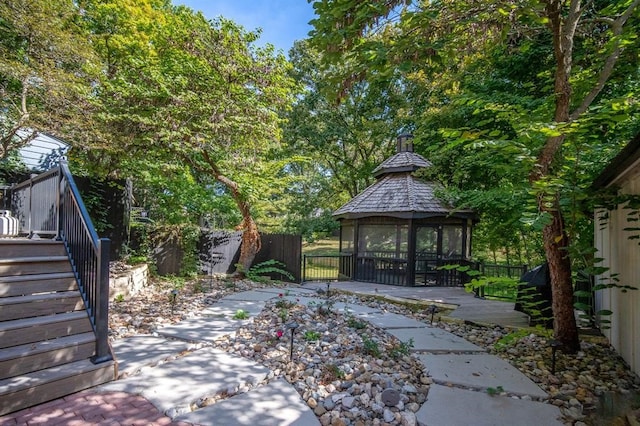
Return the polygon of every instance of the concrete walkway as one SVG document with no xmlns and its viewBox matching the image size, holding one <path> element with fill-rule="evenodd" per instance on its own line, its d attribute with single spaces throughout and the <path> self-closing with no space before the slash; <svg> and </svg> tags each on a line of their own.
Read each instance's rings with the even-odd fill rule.
<svg viewBox="0 0 640 426">
<path fill-rule="evenodd" d="M 326 283 L 285 289 L 262 289 L 229 295 L 203 311 L 202 316 L 159 329 L 160 337 L 140 336 L 115 341 L 113 347 L 119 363 L 120 380 L 93 389 L 105 395 L 130 395 L 150 401 L 170 421 L 206 425 L 319 425 L 317 418 L 291 385 L 282 379 L 277 379 L 269 369 L 251 360 L 206 346 L 219 337 L 231 333 L 248 320 L 231 320 L 236 310 L 241 308 L 255 315 L 263 309 L 265 302 L 286 291 L 302 303 L 316 300 L 316 288 L 325 288 Z M 416 414 L 419 424 L 432 426 L 483 425 L 560 425 L 560 410 L 556 407 L 539 401 L 547 396 L 538 386 L 508 363 L 461 338 L 413 319 L 363 306 L 335 303 L 334 308 L 346 311 L 383 329 L 403 341 L 413 338 L 413 350 L 433 379 L 427 399 Z M 332 283 L 331 287 L 363 294 L 384 294 L 394 298 L 435 302 L 455 306 L 460 304 L 465 316 L 471 317 L 483 313 L 482 305 L 500 303 L 477 299 L 460 289 L 409 288 L 360 283 Z M 222 393 L 235 396 L 208 406 L 201 402 Z M 522 397 L 517 399 L 505 396 L 490 396 L 489 388 L 500 389 L 509 394 Z M 509 317 L 509 309 L 503 306 L 501 319 L 506 322 L 518 322 L 518 316 Z M 8 418 L 0 418 L 1 425 Z"/>
</svg>

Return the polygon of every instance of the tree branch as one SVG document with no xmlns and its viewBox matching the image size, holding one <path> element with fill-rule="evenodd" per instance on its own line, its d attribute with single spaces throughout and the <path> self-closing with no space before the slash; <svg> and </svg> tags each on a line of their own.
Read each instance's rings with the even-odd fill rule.
<svg viewBox="0 0 640 426">
<path fill-rule="evenodd" d="M 601 92 L 612 73 L 622 51 L 619 40 L 615 39 L 615 47 L 611 53 L 606 59 L 602 70 L 595 85 L 585 97 L 578 108 L 575 109 L 570 115 L 570 120 L 575 120 L 588 109 L 591 104 Z M 624 25 L 631 15 L 636 7 L 640 4 L 640 0 L 634 0 L 625 11 L 624 13 L 614 20 L 611 26 L 613 33 L 613 37 L 618 37 L 622 32 Z"/>
</svg>

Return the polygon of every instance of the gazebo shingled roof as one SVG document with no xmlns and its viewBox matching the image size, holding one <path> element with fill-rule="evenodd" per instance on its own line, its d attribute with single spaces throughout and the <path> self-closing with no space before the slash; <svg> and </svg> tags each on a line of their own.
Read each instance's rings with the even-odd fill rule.
<svg viewBox="0 0 640 426">
<path fill-rule="evenodd" d="M 390 216 L 400 218 L 423 218 L 435 216 L 446 216 L 450 214 L 454 216 L 469 216 L 473 212 L 466 210 L 457 211 L 458 214 L 452 214 L 454 209 L 438 198 L 435 193 L 440 186 L 432 182 L 426 182 L 412 175 L 412 172 L 422 168 L 431 167 L 431 163 L 419 154 L 408 151 L 398 153 L 387 159 L 372 172 L 378 180 L 333 213 L 333 217 L 351 219 L 373 216 Z"/>
<path fill-rule="evenodd" d="M 436 184 L 424 182 L 408 173 L 386 175 L 357 195 L 333 213 L 334 217 L 341 218 L 353 218 L 377 215 L 392 216 L 400 218 L 438 216 L 447 215 L 451 209 L 436 197 L 434 193 L 436 188 Z"/>
<path fill-rule="evenodd" d="M 384 174 L 393 173 L 412 172 L 422 168 L 432 167 L 432 163 L 427 160 L 419 154 L 413 152 L 403 151 L 404 152 L 399 152 L 385 160 L 373 170 L 372 174 L 376 178 Z"/>
</svg>

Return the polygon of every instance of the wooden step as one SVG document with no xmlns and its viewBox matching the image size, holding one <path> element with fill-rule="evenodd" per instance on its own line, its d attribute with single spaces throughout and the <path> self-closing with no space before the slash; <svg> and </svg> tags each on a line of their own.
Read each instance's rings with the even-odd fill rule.
<svg viewBox="0 0 640 426">
<path fill-rule="evenodd" d="M 32 343 L 44 340 L 48 340 L 78 334 L 85 333 L 93 331 L 91 323 L 87 313 L 84 310 L 60 314 L 36 317 L 0 322 L 0 349 Z"/>
<path fill-rule="evenodd" d="M 0 298 L 0 321 L 7 321 L 39 316 L 43 316 L 68 312 L 83 310 L 85 306 L 78 290 L 52 293 Z"/>
<path fill-rule="evenodd" d="M 95 365 L 88 360 L 84 360 L 38 371 L 14 378 L 0 380 L 0 416 L 58 398 L 114 380 L 116 376 L 115 361 L 110 361 Z"/>
<path fill-rule="evenodd" d="M 59 273 L 72 271 L 70 262 L 67 256 L 39 256 L 35 257 L 20 257 L 0 259 L 0 276 L 29 275 L 47 273 Z"/>
<path fill-rule="evenodd" d="M 0 353 L 0 379 L 8 378 L 23 375 L 32 372 L 90 358 L 95 354 L 95 337 L 93 332 L 92 332 L 49 340 L 3 349 Z"/>
<path fill-rule="evenodd" d="M 39 293 L 77 290 L 77 285 L 73 272 L 65 272 L 63 273 L 26 275 L 21 275 L 4 277 L 0 277 L 0 297 L 28 295 Z"/>
<path fill-rule="evenodd" d="M 6 239 L 0 239 L 0 259 L 31 256 L 36 253 L 43 256 L 63 256 L 67 254 L 63 243 L 59 241 L 44 239 L 37 240 L 22 238 L 8 238 Z"/>
</svg>

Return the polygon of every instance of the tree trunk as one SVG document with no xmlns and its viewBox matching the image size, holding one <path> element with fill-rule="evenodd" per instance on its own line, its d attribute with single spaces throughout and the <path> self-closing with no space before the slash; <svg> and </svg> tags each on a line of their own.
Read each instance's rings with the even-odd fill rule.
<svg viewBox="0 0 640 426">
<path fill-rule="evenodd" d="M 562 350 L 567 353 L 574 353 L 578 351 L 580 346 L 573 306 L 573 288 L 570 259 L 566 249 L 568 245 L 568 239 L 563 226 L 563 220 L 561 212 L 557 209 L 546 210 L 552 217 L 552 222 L 543 228 L 543 242 L 551 280 L 552 296 L 552 307 L 554 318 L 554 338 L 562 343 Z"/>
<path fill-rule="evenodd" d="M 242 266 L 236 272 L 236 274 L 241 275 L 251 267 L 254 260 L 261 247 L 261 240 L 258 228 L 250 213 L 246 214 L 243 211 L 243 220 L 240 228 L 243 229 L 242 240 L 240 252 L 239 263 Z M 246 210 L 248 213 L 248 204 Z"/>
<path fill-rule="evenodd" d="M 243 219 L 238 228 L 243 231 L 242 238 L 239 261 L 241 267 L 236 270 L 235 274 L 241 276 L 251 267 L 254 260 L 261 247 L 261 241 L 259 231 L 257 225 L 252 216 L 249 202 L 244 197 L 240 192 L 238 183 L 229 178 L 221 173 L 216 164 L 210 157 L 206 151 L 203 151 L 203 156 L 213 173 L 214 178 L 228 188 L 241 214 Z"/>
</svg>

